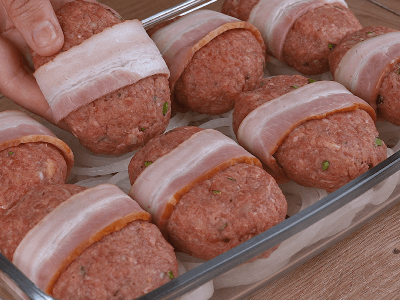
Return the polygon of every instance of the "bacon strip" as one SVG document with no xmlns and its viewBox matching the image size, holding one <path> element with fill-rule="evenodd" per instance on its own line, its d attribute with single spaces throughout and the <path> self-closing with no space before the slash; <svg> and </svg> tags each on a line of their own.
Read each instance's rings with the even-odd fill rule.
<svg viewBox="0 0 400 300">
<path fill-rule="evenodd" d="M 372 107 L 368 105 L 365 101 L 353 95 L 343 86 L 337 82 L 329 81 L 320 81 L 300 88 L 266 103 L 262 105 L 250 113 L 242 122 L 238 130 L 238 138 L 239 144 L 252 153 L 271 169 L 278 176 L 285 176 L 283 169 L 277 164 L 273 155 L 287 135 L 295 128 L 299 125 L 308 120 L 315 119 L 321 119 L 329 115 L 337 112 L 350 111 L 357 109 L 362 109 L 368 112 L 374 120 L 377 118 Z"/>
<path fill-rule="evenodd" d="M 158 30 L 151 37 L 159 49 L 171 72 L 170 83 L 171 94 L 174 95 L 173 91 L 176 82 L 193 57 L 196 52 L 217 36 L 228 30 L 241 28 L 249 30 L 256 38 L 259 42 L 262 48 L 265 49 L 264 42 L 259 31 L 253 25 L 215 11 L 204 10 L 200 10 L 191 13 Z M 174 105 L 178 105 L 173 100 Z"/>
<path fill-rule="evenodd" d="M 47 128 L 43 125 L 22 112 L 18 111 L 5 111 L 0 113 L 0 151 L 4 150 L 10 147 L 14 147 L 24 143 L 28 143 L 43 142 L 51 144 L 57 148 L 63 156 L 67 164 L 67 178 L 74 163 L 74 157 L 71 149 L 66 143 L 59 139 Z"/>
<path fill-rule="evenodd" d="M 297 19 L 308 11 L 329 3 L 337 3 L 347 8 L 348 6 L 344 0 L 260 0 L 253 8 L 250 14 L 248 21 L 258 28 L 261 33 L 267 47 L 267 51 L 276 58 L 282 62 L 284 62 L 282 50 L 288 33 Z"/>
<path fill-rule="evenodd" d="M 143 209 L 149 212 L 152 216 L 154 221 L 163 232 L 167 220 L 172 213 L 174 207 L 177 203 L 182 195 L 188 192 L 196 183 L 201 182 L 210 178 L 220 171 L 238 163 L 247 163 L 252 165 L 256 165 L 261 167 L 261 163 L 256 158 L 241 147 L 232 140 L 216 130 L 208 129 L 199 132 L 193 135 L 187 140 L 170 152 L 158 159 L 141 173 L 131 188 L 129 195 L 139 203 Z"/>
<path fill-rule="evenodd" d="M 339 82 L 345 86 L 353 93 L 366 101 L 376 110 L 376 102 L 381 84 L 388 71 L 393 64 L 399 61 L 400 57 L 400 32 L 390 32 L 359 43 L 347 51 L 340 62 L 334 74 L 334 80 Z"/>
<path fill-rule="evenodd" d="M 109 184 L 103 184 L 94 188 L 88 189 L 71 197 L 56 208 L 28 232 L 15 251 L 12 262 L 40 288 L 51 294 L 53 286 L 59 276 L 73 260 L 83 252 L 89 246 L 108 234 L 121 229 L 129 223 L 135 220 L 150 220 L 150 215 L 139 207 L 139 205 L 117 187 Z"/>
<path fill-rule="evenodd" d="M 40 67 L 34 74 L 39 86 L 42 91 L 52 110 L 54 117 L 57 122 L 64 118 L 71 112 L 107 94 L 125 86 L 133 84 L 142 79 L 155 74 L 164 74 L 169 76 L 169 71 L 158 50 L 143 28 L 141 22 L 137 20 L 129 20 L 106 29 L 100 33 L 89 38 L 79 45 L 57 55 L 55 59 Z"/>
</svg>

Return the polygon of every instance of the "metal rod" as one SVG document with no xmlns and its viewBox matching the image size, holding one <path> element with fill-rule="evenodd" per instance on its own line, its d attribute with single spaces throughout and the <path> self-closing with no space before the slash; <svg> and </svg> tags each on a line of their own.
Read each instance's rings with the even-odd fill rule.
<svg viewBox="0 0 400 300">
<path fill-rule="evenodd" d="M 158 23 L 169 19 L 180 14 L 187 13 L 191 11 L 196 10 L 207 5 L 217 1 L 218 0 L 189 0 L 163 11 L 141 21 L 144 27 L 144 28 L 148 28 Z"/>
<path fill-rule="evenodd" d="M 373 0 L 366 0 L 388 11 L 398 16 L 400 16 L 400 13 L 393 10 L 386 6 L 382 4 L 377 1 Z"/>
</svg>

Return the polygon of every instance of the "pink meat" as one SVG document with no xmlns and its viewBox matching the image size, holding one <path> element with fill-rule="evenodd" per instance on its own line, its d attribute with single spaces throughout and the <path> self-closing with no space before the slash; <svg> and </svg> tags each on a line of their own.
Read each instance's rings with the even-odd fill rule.
<svg viewBox="0 0 400 300">
<path fill-rule="evenodd" d="M 284 62 L 283 53 L 282 49 L 289 31 L 292 27 L 296 19 L 308 11 L 328 3 L 339 3 L 345 7 L 348 7 L 345 1 L 341 0 L 265 0 L 257 3 L 251 11 L 248 21 L 257 27 L 260 31 L 267 46 L 267 51 L 282 62 Z"/>
<path fill-rule="evenodd" d="M 327 115 L 340 111 L 347 111 L 359 108 L 366 110 L 374 120 L 376 118 L 373 109 L 363 100 L 353 95 L 344 87 L 340 84 L 335 82 L 322 81 L 311 84 L 295 90 L 262 105 L 250 113 L 242 122 L 238 131 L 238 140 L 241 145 L 257 157 L 277 174 L 283 174 L 282 168 L 277 164 L 273 155 L 285 137 L 295 128 L 306 120 L 323 118 Z"/>
<path fill-rule="evenodd" d="M 376 101 L 382 81 L 390 69 L 391 65 L 398 61 L 400 54 L 400 32 L 390 32 L 361 42 L 349 49 L 343 57 L 337 67 L 334 73 L 334 79 L 348 88 L 352 93 L 368 102 L 376 110 Z"/>
<path fill-rule="evenodd" d="M 52 286 L 59 275 L 71 261 L 90 245 L 99 240 L 105 235 L 122 228 L 128 223 L 137 219 L 149 220 L 149 215 L 141 209 L 139 205 L 115 186 L 105 184 L 84 191 L 71 197 L 56 208 L 26 234 L 14 253 L 13 262 L 22 271 L 40 288 L 51 293 Z"/>
<path fill-rule="evenodd" d="M 214 175 L 214 170 L 219 171 L 231 165 L 241 162 L 247 162 L 250 164 L 260 165 L 256 158 L 223 134 L 217 131 L 209 129 L 194 134 L 187 140 L 167 154 L 159 158 L 145 169 L 138 177 L 130 190 L 129 195 L 139 203 L 146 211 L 150 212 L 156 224 L 162 229 L 172 210 L 173 206 L 179 201 L 179 196 L 190 189 L 194 184 L 198 182 Z M 154 182 L 157 182 L 157 188 L 154 187 Z"/>
</svg>

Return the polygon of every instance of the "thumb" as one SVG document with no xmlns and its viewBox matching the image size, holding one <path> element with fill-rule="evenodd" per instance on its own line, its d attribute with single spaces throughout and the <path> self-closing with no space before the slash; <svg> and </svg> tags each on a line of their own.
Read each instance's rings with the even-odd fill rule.
<svg viewBox="0 0 400 300">
<path fill-rule="evenodd" d="M 49 56 L 58 52 L 64 44 L 64 37 L 53 8 L 49 0 L 2 0 L 5 8 L 11 20 L 16 28 L 33 51 L 42 56 Z"/>
</svg>

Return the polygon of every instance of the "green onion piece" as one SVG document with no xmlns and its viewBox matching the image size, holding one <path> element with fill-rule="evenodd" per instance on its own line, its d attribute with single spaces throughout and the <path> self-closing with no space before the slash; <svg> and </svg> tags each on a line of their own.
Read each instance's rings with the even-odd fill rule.
<svg viewBox="0 0 400 300">
<path fill-rule="evenodd" d="M 169 272 L 168 270 L 168 275 L 171 280 L 175 278 L 174 274 L 173 273 L 171 269 Z"/>
<path fill-rule="evenodd" d="M 219 231 L 223 231 L 227 225 L 227 223 L 223 224 L 219 229 Z"/>
<path fill-rule="evenodd" d="M 328 169 L 329 165 L 329 161 L 324 161 L 322 165 L 322 167 L 324 171 Z"/>
<path fill-rule="evenodd" d="M 293 88 L 298 89 L 298 86 L 292 86 Z"/>
<path fill-rule="evenodd" d="M 163 106 L 163 115 L 165 116 L 167 114 L 169 107 L 169 103 L 167 102 L 165 102 Z"/>
<path fill-rule="evenodd" d="M 330 43 L 328 43 L 329 50 L 330 48 L 331 50 L 336 47 L 332 44 Z"/>
<path fill-rule="evenodd" d="M 145 161 L 144 163 L 146 168 L 147 167 L 153 163 L 154 162 L 149 161 Z"/>
<path fill-rule="evenodd" d="M 9 155 L 13 155 L 15 153 L 13 151 L 9 151 L 8 154 Z"/>
<path fill-rule="evenodd" d="M 221 194 L 221 191 L 213 190 L 212 192 L 215 194 Z"/>
<path fill-rule="evenodd" d="M 143 127 L 140 128 L 141 131 L 145 131 L 145 128 Z"/>
<path fill-rule="evenodd" d="M 375 146 L 383 146 L 383 144 L 382 140 L 377 137 L 375 140 Z"/>
<path fill-rule="evenodd" d="M 368 32 L 366 33 L 369 34 L 370 34 L 374 32 L 370 31 Z"/>
<path fill-rule="evenodd" d="M 309 80 L 308 78 L 309 83 L 313 83 L 317 81 L 315 80 L 310 78 Z"/>
<path fill-rule="evenodd" d="M 227 178 L 232 181 L 237 181 L 233 178 L 229 177 Z"/>
</svg>

